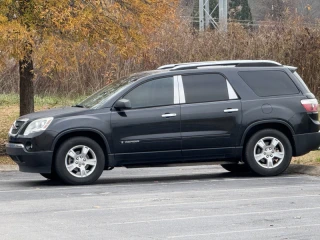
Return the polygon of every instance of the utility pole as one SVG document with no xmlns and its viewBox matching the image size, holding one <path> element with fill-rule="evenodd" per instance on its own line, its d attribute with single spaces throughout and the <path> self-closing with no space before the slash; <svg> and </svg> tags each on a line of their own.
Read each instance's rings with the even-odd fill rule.
<svg viewBox="0 0 320 240">
<path fill-rule="evenodd" d="M 202 31 L 204 30 L 204 0 L 199 0 L 199 30 Z"/>
<path fill-rule="evenodd" d="M 199 0 L 199 30 L 202 31 L 210 26 L 210 23 L 216 28 L 223 32 L 227 32 L 227 27 L 228 7 L 228 0 L 219 0 L 218 4 L 214 7 L 212 11 L 210 13 L 209 2 L 211 0 Z M 213 14 L 216 10 L 219 10 L 219 22 L 218 22 L 214 19 Z"/>
<path fill-rule="evenodd" d="M 205 27 L 206 29 L 209 28 L 210 20 L 210 14 L 209 1 L 211 0 L 203 0 L 205 1 L 204 6 L 205 23 Z"/>
<path fill-rule="evenodd" d="M 221 31 L 226 32 L 227 32 L 227 25 L 228 9 L 228 5 L 227 0 L 219 0 L 219 27 Z"/>
</svg>

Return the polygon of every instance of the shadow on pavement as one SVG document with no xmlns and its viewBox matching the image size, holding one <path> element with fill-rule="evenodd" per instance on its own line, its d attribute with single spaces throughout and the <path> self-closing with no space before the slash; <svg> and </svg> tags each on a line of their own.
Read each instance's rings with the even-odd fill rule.
<svg viewBox="0 0 320 240">
<path fill-rule="evenodd" d="M 141 176 L 132 176 L 110 177 L 106 175 L 102 175 L 92 186 L 102 185 L 119 184 L 125 184 L 132 185 L 130 184 L 151 183 L 171 183 L 183 181 L 188 181 L 192 180 L 197 181 L 214 179 L 223 181 L 223 178 L 240 178 L 238 179 L 245 178 L 255 178 L 259 177 L 251 173 L 245 173 L 237 174 L 226 172 L 221 173 L 198 173 L 180 174 L 175 176 L 173 175 L 145 176 L 144 177 L 142 173 Z M 14 183 L 17 185 L 28 187 L 39 187 L 50 186 L 55 187 L 60 186 L 64 186 L 68 187 L 73 185 L 66 185 L 59 181 L 41 179 L 37 180 L 31 180 L 26 179 Z"/>
</svg>

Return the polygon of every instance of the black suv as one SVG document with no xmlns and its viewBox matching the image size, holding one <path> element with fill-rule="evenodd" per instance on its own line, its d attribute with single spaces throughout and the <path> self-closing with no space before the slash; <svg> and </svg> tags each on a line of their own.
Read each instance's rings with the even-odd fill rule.
<svg viewBox="0 0 320 240">
<path fill-rule="evenodd" d="M 126 167 L 167 166 L 179 164 L 206 164 L 214 162 L 221 164 L 225 169 L 235 172 L 250 170 L 259 175 L 270 176 L 279 174 L 286 170 L 293 156 L 302 155 L 319 148 L 320 138 L 318 115 L 318 102 L 298 74 L 295 67 L 285 66 L 273 61 L 256 61 L 232 61 L 188 63 L 165 65 L 156 70 L 138 73 L 111 83 L 76 106 L 37 112 L 23 116 L 15 121 L 9 133 L 9 141 L 6 147 L 7 154 L 19 165 L 20 171 L 39 173 L 49 179 L 58 178 L 69 184 L 90 184 L 97 180 L 104 170 L 110 170 L 115 167 Z"/>
</svg>

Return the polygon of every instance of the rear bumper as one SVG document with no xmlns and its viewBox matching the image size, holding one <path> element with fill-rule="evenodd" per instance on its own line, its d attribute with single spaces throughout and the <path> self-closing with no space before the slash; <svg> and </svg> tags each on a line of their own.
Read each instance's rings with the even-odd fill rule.
<svg viewBox="0 0 320 240">
<path fill-rule="evenodd" d="M 19 165 L 19 170 L 23 172 L 44 173 L 51 173 L 51 169 L 53 153 L 52 151 L 29 152 L 25 148 L 23 144 L 10 143 L 6 143 L 6 152 L 12 159 L 15 162 Z"/>
<path fill-rule="evenodd" d="M 314 150 L 318 150 L 320 146 L 320 132 L 314 132 L 316 133 L 300 134 L 294 135 L 295 147 L 296 151 L 295 152 L 295 156 L 300 156 L 305 154 L 309 152 Z"/>
</svg>

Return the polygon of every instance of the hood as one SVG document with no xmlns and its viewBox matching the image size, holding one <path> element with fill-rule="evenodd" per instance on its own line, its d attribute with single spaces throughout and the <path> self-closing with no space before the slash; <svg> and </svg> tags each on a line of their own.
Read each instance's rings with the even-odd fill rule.
<svg viewBox="0 0 320 240">
<path fill-rule="evenodd" d="M 47 117 L 51 117 L 58 118 L 70 116 L 75 115 L 79 115 L 84 113 L 85 112 L 89 112 L 94 111 L 91 109 L 75 107 L 64 107 L 62 108 L 57 108 L 46 110 L 28 114 L 20 117 L 20 119 L 26 118 L 30 120 L 34 120 Z"/>
</svg>

